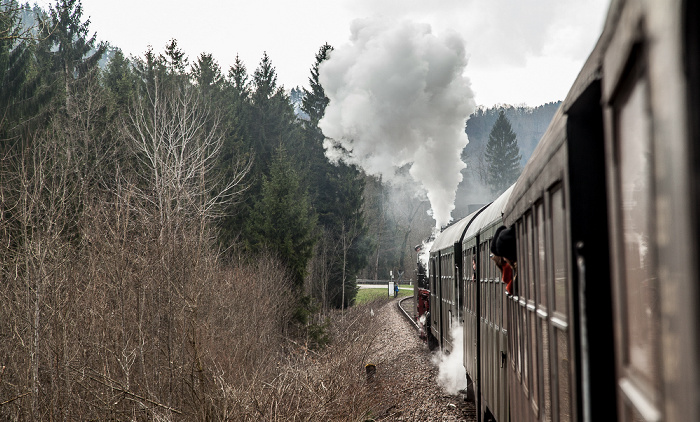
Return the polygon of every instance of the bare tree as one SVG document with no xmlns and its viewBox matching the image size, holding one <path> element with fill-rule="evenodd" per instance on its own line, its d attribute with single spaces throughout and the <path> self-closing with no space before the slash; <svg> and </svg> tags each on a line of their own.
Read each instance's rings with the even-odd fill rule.
<svg viewBox="0 0 700 422">
<path fill-rule="evenodd" d="M 143 185 L 148 187 L 148 191 L 142 191 L 142 197 L 157 209 L 159 222 L 165 236 L 165 230 L 174 229 L 177 215 L 195 216 L 202 222 L 220 215 L 223 206 L 235 200 L 245 189 L 244 179 L 251 167 L 251 161 L 240 160 L 236 162 L 231 179 L 225 181 L 215 174 L 215 165 L 223 144 L 223 137 L 218 133 L 219 119 L 200 98 L 195 88 L 189 87 L 181 89 L 167 89 L 157 81 L 153 89 L 137 102 L 130 114 L 130 125 L 126 125 L 126 133 L 142 166 Z"/>
<path fill-rule="evenodd" d="M 12 378 L 10 382 L 17 397 L 26 394 L 31 400 L 26 414 L 35 419 L 42 419 L 50 409 L 57 410 L 66 399 L 72 385 L 70 378 L 63 370 L 65 362 L 71 357 L 67 319 L 72 311 L 70 292 L 66 288 L 69 282 L 69 265 L 74 256 L 70 247 L 71 234 L 75 232 L 75 221 L 68 217 L 79 191 L 73 173 L 66 163 L 66 151 L 59 139 L 49 132 L 31 137 L 32 149 L 23 149 L 3 166 L 1 178 L 3 186 L 3 214 L 11 215 L 15 225 L 11 227 L 4 223 L 9 236 L 3 256 L 2 276 L 4 280 L 2 292 L 5 315 L 1 317 L 4 329 L 17 334 L 21 347 L 4 350 L 12 356 L 8 376 Z M 52 400 L 48 403 L 41 403 L 42 393 L 51 393 Z"/>
<path fill-rule="evenodd" d="M 346 222 L 345 218 L 341 223 L 341 236 L 342 260 L 342 287 L 341 310 L 345 310 L 345 295 L 346 277 L 348 261 L 348 254 L 361 232 L 360 221 L 360 216 L 357 214 L 353 214 Z"/>
<path fill-rule="evenodd" d="M 164 313 L 159 324 L 143 314 L 145 308 L 139 307 L 139 329 L 137 354 L 144 380 L 155 380 L 153 391 L 146 383 L 148 396 L 159 397 L 160 403 L 172 403 L 175 399 L 173 389 L 164 387 L 177 385 L 187 368 L 201 367 L 201 350 L 199 339 L 201 305 L 207 284 L 212 283 L 210 247 L 213 236 L 208 225 L 231 203 L 237 199 L 246 188 L 244 179 L 250 168 L 251 161 L 238 160 L 230 180 L 222 180 L 215 167 L 224 141 L 218 131 L 219 119 L 200 98 L 194 87 L 166 85 L 157 80 L 152 89 L 135 104 L 125 125 L 126 135 L 140 164 L 137 183 L 130 186 L 138 204 L 136 211 L 146 217 L 147 226 L 154 229 L 157 242 L 147 255 L 153 258 L 151 283 L 155 288 L 145 286 L 141 291 L 142 299 L 163 308 Z M 149 364 L 153 348 L 162 349 L 166 355 L 167 383 L 158 382 Z M 191 377 L 198 381 L 190 384 L 192 395 L 197 397 L 196 388 L 205 382 L 199 378 L 200 370 L 193 370 Z"/>
<path fill-rule="evenodd" d="M 337 256 L 340 245 L 327 229 L 321 227 L 317 242 L 314 246 L 314 252 L 310 263 L 307 292 L 311 296 L 319 299 L 321 303 L 323 316 L 330 310 L 330 298 L 329 294 L 330 288 L 331 275 L 333 268 L 333 262 L 330 257 Z"/>
</svg>

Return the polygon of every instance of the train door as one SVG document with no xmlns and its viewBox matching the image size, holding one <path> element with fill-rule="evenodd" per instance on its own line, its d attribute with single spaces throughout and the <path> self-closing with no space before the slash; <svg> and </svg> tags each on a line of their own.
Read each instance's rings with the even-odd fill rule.
<svg viewBox="0 0 700 422">
<path fill-rule="evenodd" d="M 617 393 L 620 405 L 619 416 L 622 421 L 668 421 L 697 419 L 700 410 L 698 369 L 698 263 L 697 212 L 698 173 L 697 112 L 698 44 L 697 21 L 686 14 L 698 12 L 697 2 L 659 2 L 650 2 L 645 8 L 628 6 L 621 12 L 626 22 L 639 23 L 637 31 L 617 31 L 612 38 L 616 49 L 606 56 L 603 69 L 610 75 L 604 93 L 609 108 L 606 117 L 608 166 L 613 263 L 617 377 Z"/>
<path fill-rule="evenodd" d="M 473 245 L 474 241 L 465 242 L 463 265 L 463 270 L 465 298 L 463 315 L 464 319 L 463 332 L 463 363 L 466 371 L 469 384 L 468 394 L 472 397 L 475 393 L 473 385 L 476 379 L 477 349 L 477 344 L 476 329 L 477 325 L 476 294 L 476 249 Z"/>
<path fill-rule="evenodd" d="M 661 420 L 661 403 L 659 353 L 657 346 L 660 339 L 657 267 L 654 245 L 657 241 L 653 216 L 654 208 L 652 177 L 654 169 L 650 121 L 646 118 L 649 105 L 649 88 L 643 63 L 637 62 L 633 75 L 613 104 L 614 125 L 612 190 L 615 196 L 611 205 L 613 216 L 614 285 L 616 304 L 616 334 L 618 351 L 618 394 L 622 405 L 621 416 L 622 421 L 646 420 Z"/>
<path fill-rule="evenodd" d="M 464 257 L 462 251 L 462 246 L 459 242 L 454 244 L 453 265 L 454 287 L 455 318 L 460 326 L 464 324 L 464 317 L 463 313 L 464 301 L 464 289 L 463 266 Z"/>
</svg>

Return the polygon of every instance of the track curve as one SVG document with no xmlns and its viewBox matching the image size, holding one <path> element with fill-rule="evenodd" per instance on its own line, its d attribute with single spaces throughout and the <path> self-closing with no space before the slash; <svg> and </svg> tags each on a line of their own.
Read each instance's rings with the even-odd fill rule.
<svg viewBox="0 0 700 422">
<path fill-rule="evenodd" d="M 404 308 L 403 303 L 408 300 L 412 300 L 414 296 L 410 296 L 399 300 L 397 303 L 397 305 L 402 314 L 413 326 L 416 330 L 419 330 L 419 326 L 418 324 L 406 309 Z"/>
</svg>

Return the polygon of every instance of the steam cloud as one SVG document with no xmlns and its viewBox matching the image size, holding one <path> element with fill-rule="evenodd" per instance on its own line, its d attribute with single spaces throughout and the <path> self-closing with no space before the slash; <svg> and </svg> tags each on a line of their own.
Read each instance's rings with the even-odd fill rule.
<svg viewBox="0 0 700 422">
<path fill-rule="evenodd" d="M 468 387 L 463 364 L 463 326 L 453 321 L 452 329 L 450 331 L 455 347 L 451 354 L 447 355 L 440 352 L 433 356 L 433 363 L 438 366 L 439 370 L 437 382 L 448 394 L 456 395 L 460 391 Z"/>
<path fill-rule="evenodd" d="M 437 37 L 428 25 L 406 21 L 391 23 L 375 19 L 355 20 L 351 27 L 350 43 L 335 49 L 320 67 L 320 80 L 330 103 L 319 125 L 328 139 L 324 143 L 327 158 L 333 162 L 340 160 L 360 166 L 367 174 L 381 177 L 383 181 L 393 184 L 407 182 L 406 168 L 418 193 L 427 193 L 436 227 L 440 228 L 450 221 L 457 187 L 462 179 L 461 170 L 466 166 L 459 157 L 468 140 L 464 130 L 466 120 L 476 107 L 468 78 L 463 77 L 467 62 L 463 40 L 454 31 Z"/>
</svg>

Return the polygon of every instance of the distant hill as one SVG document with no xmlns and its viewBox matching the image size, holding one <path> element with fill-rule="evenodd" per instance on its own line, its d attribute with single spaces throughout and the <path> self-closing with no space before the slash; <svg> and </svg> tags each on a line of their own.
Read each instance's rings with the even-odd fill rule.
<svg viewBox="0 0 700 422">
<path fill-rule="evenodd" d="M 469 144 L 463 149 L 462 159 L 468 166 L 462 171 L 463 179 L 458 188 L 455 203 L 456 207 L 452 214 L 453 218 L 458 219 L 467 215 L 493 200 L 497 193 L 492 192 L 481 182 L 485 164 L 483 156 L 487 145 L 490 132 L 498 116 L 500 110 L 504 110 L 507 117 L 516 136 L 522 157 L 521 164 L 524 167 L 562 102 L 558 101 L 535 107 L 503 105 L 491 108 L 479 107 L 470 117 L 467 122 L 465 131 L 469 139 Z"/>
<path fill-rule="evenodd" d="M 491 129 L 498 116 L 500 110 L 505 110 L 505 114 L 511 124 L 513 130 L 516 134 L 522 157 L 521 165 L 524 165 L 529 159 L 537 144 L 544 133 L 562 101 L 558 101 L 535 107 L 504 105 L 490 108 L 480 107 L 468 118 L 465 130 L 469 139 L 469 143 L 464 150 L 463 156 L 469 156 L 485 149 Z"/>
</svg>

